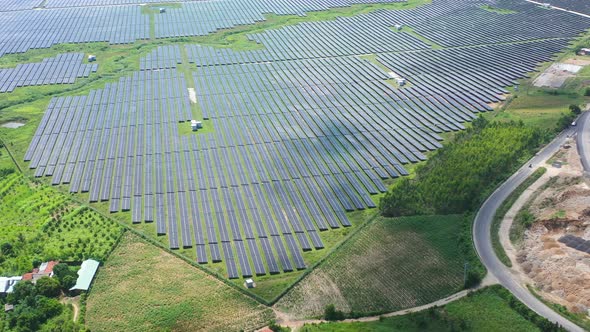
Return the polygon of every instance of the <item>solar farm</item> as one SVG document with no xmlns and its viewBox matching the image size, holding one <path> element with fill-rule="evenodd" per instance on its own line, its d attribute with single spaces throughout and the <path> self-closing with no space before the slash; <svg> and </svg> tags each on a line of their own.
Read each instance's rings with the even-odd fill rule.
<svg viewBox="0 0 590 332">
<path fill-rule="evenodd" d="M 94 77 L 105 81 L 82 93 L 60 93 L 50 99 L 27 143 L 29 148 L 16 154 L 32 175 L 94 206 L 104 205 L 107 214 L 128 216 L 131 227 L 148 223 L 149 236 L 164 241 L 171 250 L 191 250 L 190 259 L 206 268 L 216 262 L 224 264 L 224 277 L 234 279 L 287 273 L 310 268 L 305 252 L 328 251 L 324 234 L 355 225 L 349 212 L 376 208 L 378 195 L 387 191 L 391 179 L 409 175 L 408 166 L 426 160 L 429 153 L 442 147 L 444 134 L 461 130 L 480 113 L 493 110 L 490 104 L 503 101 L 510 88 L 564 49 L 590 26 L 590 18 L 545 8 L 526 1 L 490 0 L 438 0 L 406 8 L 402 0 L 314 0 L 297 2 L 248 0 L 194 1 L 37 0 L 27 1 L 0 0 L 0 58 L 51 49 L 63 44 L 79 45 L 78 53 L 65 52 L 14 67 L 0 66 L 0 98 L 32 86 L 69 85 Z M 246 34 L 249 50 L 198 43 L 199 39 L 266 21 L 269 15 L 304 18 L 312 13 L 362 5 L 380 5 L 379 9 L 326 21 L 309 21 Z M 88 63 L 85 46 L 103 42 L 113 48 L 140 45 L 143 52 L 130 73 L 102 75 L 103 59 Z M 191 120 L 203 121 L 203 130 L 189 131 Z M 511 12 L 497 13 L 481 8 L 487 4 Z"/>
<path fill-rule="evenodd" d="M 74 194 L 84 194 L 90 203 L 107 202 L 110 214 L 129 211 L 132 224 L 153 223 L 153 235 L 166 238 L 170 249 L 191 249 L 197 264 L 224 263 L 226 276 L 231 279 L 288 272 L 308 268 L 302 253 L 324 249 L 323 233 L 353 225 L 347 212 L 377 207 L 373 196 L 387 191 L 386 180 L 408 175 L 407 165 L 425 160 L 427 153 L 443 146 L 441 133 L 460 130 L 479 113 L 491 110 L 489 104 L 503 100 L 510 86 L 562 50 L 590 24 L 590 20 L 561 11 L 547 10 L 525 1 L 438 1 L 408 9 L 384 9 L 328 21 L 305 22 L 246 35 L 255 48 L 243 51 L 188 42 L 176 42 L 151 48 L 136 64 L 136 71 L 79 95 L 53 97 L 48 104 L 23 158 L 33 175 Z M 106 42 L 112 45 L 207 36 L 215 32 L 264 21 L 267 14 L 304 16 L 308 13 L 353 5 L 358 2 L 317 0 L 299 3 L 276 1 L 190 1 L 163 8 L 132 1 L 73 0 L 24 1 L 1 1 L 3 28 L 0 34 L 0 56 L 47 48 L 57 44 Z M 95 75 L 103 63 L 86 63 L 84 53 L 62 53 L 38 62 L 0 69 L 0 93 L 9 93 L 24 86 L 66 84 Z M 202 120 L 207 131 L 186 132 L 192 119 Z M 488 4 L 514 12 L 500 15 L 480 8 Z M 189 89 L 194 89 L 196 100 L 190 100 Z"/>
</svg>

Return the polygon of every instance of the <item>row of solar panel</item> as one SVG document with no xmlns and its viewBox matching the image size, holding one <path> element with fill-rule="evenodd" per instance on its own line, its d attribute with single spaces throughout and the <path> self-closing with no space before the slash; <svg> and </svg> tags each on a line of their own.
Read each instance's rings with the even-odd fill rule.
<svg viewBox="0 0 590 332">
<path fill-rule="evenodd" d="M 17 87 L 52 84 L 70 84 L 74 83 L 76 78 L 88 77 L 91 72 L 96 72 L 98 68 L 98 64 L 84 64 L 82 61 L 85 55 L 81 53 L 68 53 L 61 54 L 53 58 L 47 58 L 39 63 L 19 64 L 16 68 L 0 69 L 0 93 L 11 92 Z"/>
</svg>

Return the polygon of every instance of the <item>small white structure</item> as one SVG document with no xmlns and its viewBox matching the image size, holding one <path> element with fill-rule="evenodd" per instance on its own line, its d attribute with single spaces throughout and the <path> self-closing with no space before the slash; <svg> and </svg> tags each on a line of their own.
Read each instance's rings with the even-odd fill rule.
<svg viewBox="0 0 590 332">
<path fill-rule="evenodd" d="M 159 13 L 165 13 L 166 11 L 166 9 L 164 8 L 159 8 Z"/>
<path fill-rule="evenodd" d="M 394 26 L 395 30 L 400 31 L 403 27 L 403 25 L 401 24 L 395 24 Z"/>
<path fill-rule="evenodd" d="M 245 284 L 247 288 L 255 288 L 256 286 L 255 282 L 250 278 L 245 280 Z"/>
<path fill-rule="evenodd" d="M 197 130 L 202 128 L 202 122 L 200 121 L 195 120 L 191 120 L 191 127 L 192 131 L 197 131 Z"/>
<path fill-rule="evenodd" d="M 89 259 L 83 262 L 82 262 L 80 270 L 77 272 L 78 276 L 76 283 L 72 288 L 70 288 L 71 291 L 75 290 L 86 291 L 90 288 L 91 283 L 98 269 L 100 263 L 95 260 Z"/>
<path fill-rule="evenodd" d="M 542 2 L 541 7 L 547 9 L 551 9 L 551 4 L 549 3 L 543 3 Z"/>
<path fill-rule="evenodd" d="M 22 276 L 16 276 L 12 277 L 0 277 L 0 294 L 3 295 L 8 294 L 13 292 L 13 288 L 15 284 L 22 280 Z"/>
<path fill-rule="evenodd" d="M 88 58 L 88 62 L 92 62 L 96 61 L 96 56 L 94 55 L 89 55 Z"/>
<path fill-rule="evenodd" d="M 407 83 L 406 82 L 405 78 L 399 77 L 395 79 L 397 80 L 396 81 L 399 86 L 403 86 Z"/>
<path fill-rule="evenodd" d="M 590 55 L 590 48 L 581 48 L 579 52 L 577 53 L 580 55 Z"/>
</svg>

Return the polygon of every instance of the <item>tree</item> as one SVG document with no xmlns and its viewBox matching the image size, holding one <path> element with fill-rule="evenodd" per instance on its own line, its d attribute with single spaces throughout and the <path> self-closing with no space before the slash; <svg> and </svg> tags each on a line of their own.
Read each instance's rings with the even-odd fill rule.
<svg viewBox="0 0 590 332">
<path fill-rule="evenodd" d="M 60 282 L 61 286 L 64 290 L 67 290 L 73 286 L 74 286 L 77 279 L 77 274 L 70 269 L 68 265 L 63 263 L 56 264 L 53 269 L 54 277 Z"/>
<path fill-rule="evenodd" d="M 578 115 L 581 113 L 581 107 L 580 109 L 579 105 L 571 104 L 570 106 L 569 104 L 569 109 L 573 114 Z"/>
<path fill-rule="evenodd" d="M 28 281 L 22 281 L 15 284 L 13 288 L 13 292 L 9 294 L 7 299 L 9 303 L 17 303 L 29 297 L 37 295 L 35 286 L 32 282 L 27 280 Z"/>
<path fill-rule="evenodd" d="M 14 250 L 13 245 L 9 242 L 5 242 L 0 245 L 0 250 L 4 256 L 13 256 L 14 252 Z"/>
<path fill-rule="evenodd" d="M 333 321 L 342 320 L 346 317 L 342 311 L 336 310 L 334 304 L 330 304 L 325 307 L 324 316 L 324 318 L 329 321 Z"/>
<path fill-rule="evenodd" d="M 59 281 L 55 278 L 51 278 L 46 276 L 37 280 L 36 284 L 37 294 L 48 297 L 56 297 L 60 295 L 61 291 L 61 286 Z"/>
</svg>

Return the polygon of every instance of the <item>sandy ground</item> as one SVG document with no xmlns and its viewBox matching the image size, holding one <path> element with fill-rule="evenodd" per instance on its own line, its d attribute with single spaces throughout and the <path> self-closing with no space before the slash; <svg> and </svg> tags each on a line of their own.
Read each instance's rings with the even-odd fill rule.
<svg viewBox="0 0 590 332">
<path fill-rule="evenodd" d="M 513 264 L 513 273 L 519 277 L 524 284 L 532 284 L 539 290 L 539 294 L 550 301 L 566 306 L 570 311 L 587 313 L 590 308 L 590 255 L 568 247 L 557 240 L 567 233 L 590 240 L 590 187 L 587 180 L 582 177 L 583 171 L 574 140 L 568 143 L 569 148 L 563 148 L 553 157 L 564 163 L 560 169 L 547 164 L 547 172 L 528 189 L 520 197 L 506 215 L 500 230 L 500 240 Z M 523 241 L 516 248 L 509 239 L 509 231 L 515 216 L 526 205 L 535 218 L 535 223 L 525 233 Z"/>
<path fill-rule="evenodd" d="M 191 102 L 191 103 L 195 104 L 197 103 L 196 92 L 194 88 L 187 88 L 189 94 L 189 98 Z"/>
<path fill-rule="evenodd" d="M 79 304 L 80 298 L 81 297 L 78 296 L 74 297 L 66 297 L 62 298 L 60 302 L 65 305 L 70 304 L 72 304 L 73 308 L 73 320 L 74 322 L 78 321 L 79 313 L 80 309 L 79 308 Z"/>
<path fill-rule="evenodd" d="M 3 124 L 0 126 L 6 128 L 15 129 L 21 127 L 25 125 L 24 123 L 14 122 L 8 122 Z"/>
<path fill-rule="evenodd" d="M 537 87 L 543 87 L 558 88 L 562 86 L 568 78 L 575 76 L 577 72 L 583 68 L 583 65 L 574 64 L 565 62 L 567 63 L 554 63 L 549 67 L 534 80 L 533 84 Z M 570 60 L 576 62 L 580 62 L 580 60 Z"/>
<path fill-rule="evenodd" d="M 564 61 L 564 63 L 569 64 L 571 64 L 581 66 L 585 66 L 590 65 L 590 57 L 586 56 L 576 56 L 578 57 L 571 58 Z"/>
</svg>

